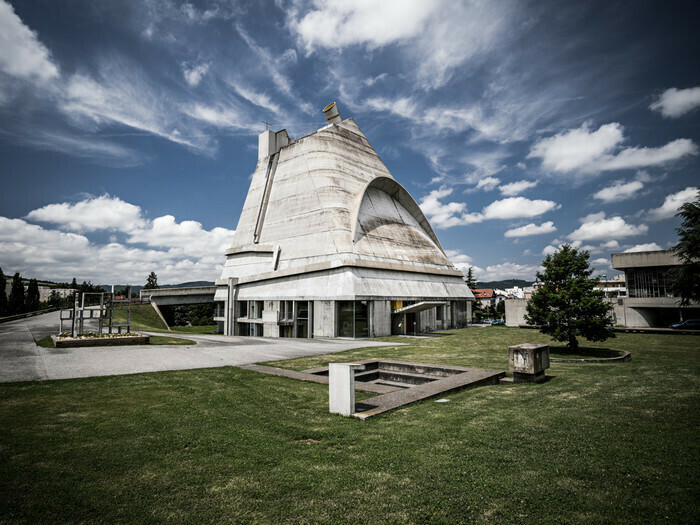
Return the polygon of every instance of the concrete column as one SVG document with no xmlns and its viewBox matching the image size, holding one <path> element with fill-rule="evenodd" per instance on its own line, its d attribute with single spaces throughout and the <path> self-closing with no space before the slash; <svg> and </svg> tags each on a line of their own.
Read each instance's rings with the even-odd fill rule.
<svg viewBox="0 0 700 525">
<path fill-rule="evenodd" d="M 336 413 L 347 416 L 352 415 L 355 411 L 355 393 L 354 380 L 355 370 L 364 370 L 365 366 L 360 364 L 350 363 L 329 363 L 329 409 L 331 413 Z"/>
</svg>

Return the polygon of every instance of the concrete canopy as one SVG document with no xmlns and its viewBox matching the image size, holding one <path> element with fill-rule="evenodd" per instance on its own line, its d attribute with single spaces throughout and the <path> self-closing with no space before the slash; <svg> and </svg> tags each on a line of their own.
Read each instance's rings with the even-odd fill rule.
<svg viewBox="0 0 700 525">
<path fill-rule="evenodd" d="M 226 252 L 227 260 L 218 285 L 223 286 L 233 279 L 237 287 L 237 299 L 258 299 L 268 297 L 290 297 L 310 299 L 356 299 L 378 297 L 397 299 L 473 299 L 473 295 L 463 280 L 461 272 L 451 264 L 428 221 L 413 198 L 392 176 L 353 119 L 348 119 L 296 140 L 289 139 L 285 131 L 265 133 L 260 139 L 266 148 L 256 167 L 231 247 Z M 218 289 L 216 300 L 226 300 L 226 289 Z"/>
</svg>

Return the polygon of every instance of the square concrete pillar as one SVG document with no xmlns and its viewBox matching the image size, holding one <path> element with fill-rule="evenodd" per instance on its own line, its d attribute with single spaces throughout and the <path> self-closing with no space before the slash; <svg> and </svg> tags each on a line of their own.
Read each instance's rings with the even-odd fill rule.
<svg viewBox="0 0 700 525">
<path fill-rule="evenodd" d="M 513 374 L 513 378 L 514 382 L 540 382 L 545 380 L 545 369 L 550 368 L 549 349 L 548 345 L 534 344 L 522 344 L 509 347 L 509 369 Z"/>
<path fill-rule="evenodd" d="M 355 370 L 364 370 L 365 366 L 360 364 L 350 363 L 329 363 L 329 409 L 331 413 L 336 413 L 348 416 L 352 415 L 355 411 L 355 393 L 354 380 Z"/>
</svg>

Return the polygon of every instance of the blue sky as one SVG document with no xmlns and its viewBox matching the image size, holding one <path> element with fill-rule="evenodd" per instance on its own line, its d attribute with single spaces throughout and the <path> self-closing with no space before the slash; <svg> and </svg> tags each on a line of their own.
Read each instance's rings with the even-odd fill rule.
<svg viewBox="0 0 700 525">
<path fill-rule="evenodd" d="M 344 119 L 353 116 L 394 176 L 421 205 L 454 263 L 463 270 L 473 265 L 478 279 L 532 278 L 543 258 L 565 241 L 589 250 L 596 270 L 611 276 L 610 254 L 619 251 L 668 248 L 676 243 L 677 206 L 695 197 L 700 178 L 700 45 L 697 2 L 427 1 L 410 0 L 334 2 L 297 0 L 180 2 L 176 1 L 0 0 L 0 265 L 5 273 L 48 279 L 140 284 L 155 270 L 161 283 L 218 279 L 257 160 L 257 134 L 265 129 L 264 120 L 298 138 L 325 125 L 321 108 L 335 100 Z"/>
</svg>

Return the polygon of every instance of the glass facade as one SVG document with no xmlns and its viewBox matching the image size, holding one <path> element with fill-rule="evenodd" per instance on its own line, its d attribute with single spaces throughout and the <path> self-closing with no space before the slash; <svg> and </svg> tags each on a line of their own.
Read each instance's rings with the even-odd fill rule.
<svg viewBox="0 0 700 525">
<path fill-rule="evenodd" d="M 309 334 L 309 305 L 308 301 L 299 301 L 295 303 L 296 307 L 296 338 L 308 338 Z"/>
<path fill-rule="evenodd" d="M 336 329 L 338 337 L 343 337 L 360 338 L 369 336 L 369 305 L 368 301 L 337 301 L 337 324 Z"/>
<path fill-rule="evenodd" d="M 663 267 L 657 268 L 650 268 L 628 269 L 625 271 L 627 283 L 628 297 L 633 298 L 674 297 L 672 293 L 666 286 L 666 273 L 669 268 Z"/>
</svg>

